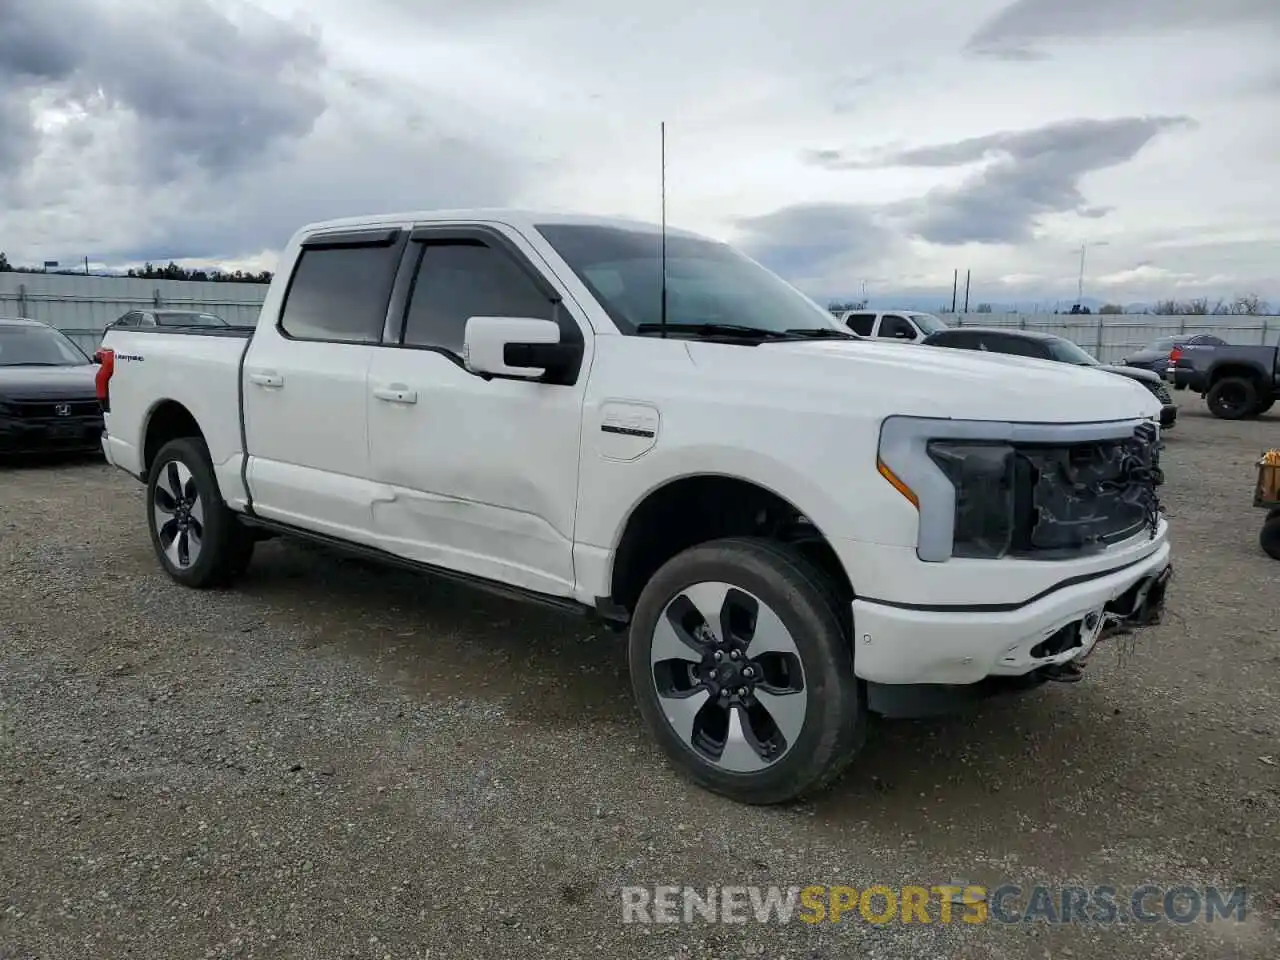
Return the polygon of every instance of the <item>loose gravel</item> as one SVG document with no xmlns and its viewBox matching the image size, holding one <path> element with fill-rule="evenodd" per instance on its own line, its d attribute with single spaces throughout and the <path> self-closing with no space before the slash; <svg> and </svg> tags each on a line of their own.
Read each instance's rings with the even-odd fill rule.
<svg viewBox="0 0 1280 960">
<path fill-rule="evenodd" d="M 690 786 L 667 767 L 640 726 L 630 698 L 621 638 L 580 621 L 284 542 L 262 545 L 246 580 L 230 592 L 183 590 L 160 574 L 145 533 L 141 485 L 95 461 L 0 468 L 0 958 L 652 958 L 1244 958 L 1280 956 L 1280 566 L 1257 548 L 1262 515 L 1249 504 L 1260 449 L 1280 443 L 1280 414 L 1243 424 L 1210 420 L 1198 398 L 1181 395 L 1182 421 L 1167 437 L 1165 498 L 1174 531 L 1176 572 L 1166 623 L 1096 652 L 1081 684 L 1052 686 L 954 719 L 880 724 L 856 768 L 828 794 L 785 809 L 744 808 Z M 622 924 L 622 885 L 937 884 L 960 880 L 982 885 L 1248 886 L 1251 900 L 1245 922 L 1062 925 L 948 924 Z"/>
</svg>

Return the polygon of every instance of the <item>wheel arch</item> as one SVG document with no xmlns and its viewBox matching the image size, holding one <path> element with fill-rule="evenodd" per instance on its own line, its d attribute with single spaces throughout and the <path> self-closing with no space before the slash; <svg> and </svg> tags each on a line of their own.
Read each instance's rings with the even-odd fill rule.
<svg viewBox="0 0 1280 960">
<path fill-rule="evenodd" d="M 156 455 L 165 444 L 175 439 L 190 437 L 205 441 L 204 433 L 195 417 L 185 405 L 178 401 L 166 398 L 158 401 L 149 409 L 144 420 L 141 442 L 141 470 L 144 477 L 149 471 Z"/>
<path fill-rule="evenodd" d="M 828 576 L 841 599 L 853 600 L 854 588 L 825 531 L 787 495 L 762 482 L 726 472 L 706 470 L 670 477 L 645 492 L 632 506 L 618 528 L 606 573 L 610 594 L 602 603 L 629 616 L 649 578 L 670 558 L 697 544 L 726 537 L 755 536 L 792 544 L 800 548 L 814 565 Z"/>
<path fill-rule="evenodd" d="M 1240 378 L 1252 381 L 1257 385 L 1261 386 L 1264 378 L 1260 369 L 1247 363 L 1236 361 L 1228 361 L 1212 368 L 1207 378 L 1208 389 L 1225 378 Z"/>
</svg>

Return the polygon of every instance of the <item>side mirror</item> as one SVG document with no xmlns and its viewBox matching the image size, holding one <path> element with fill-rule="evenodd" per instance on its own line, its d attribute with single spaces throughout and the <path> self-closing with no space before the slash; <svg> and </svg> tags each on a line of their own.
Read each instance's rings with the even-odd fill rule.
<svg viewBox="0 0 1280 960">
<path fill-rule="evenodd" d="M 571 373 L 582 355 L 582 345 L 562 342 L 559 325 L 550 320 L 520 317 L 470 317 L 467 322 L 464 334 L 464 364 L 470 372 L 508 378 L 556 381 Z"/>
</svg>

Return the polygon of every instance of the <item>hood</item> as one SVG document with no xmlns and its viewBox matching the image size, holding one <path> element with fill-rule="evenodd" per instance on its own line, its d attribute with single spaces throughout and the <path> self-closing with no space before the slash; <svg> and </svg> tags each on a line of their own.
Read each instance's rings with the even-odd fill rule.
<svg viewBox="0 0 1280 960">
<path fill-rule="evenodd" d="M 1163 382 L 1160 376 L 1152 371 L 1123 365 L 1101 364 L 1097 369 L 1129 378 L 1133 380 L 1150 383 L 1158 383 Z"/>
<path fill-rule="evenodd" d="M 94 378 L 99 367 L 95 364 L 72 366 L 0 366 L 0 397 L 12 397 L 26 399 L 96 399 Z"/>
<path fill-rule="evenodd" d="M 825 407 L 841 403 L 855 405 L 860 412 L 879 417 L 898 415 L 963 419 L 1052 423 L 1084 423 L 1158 416 L 1162 408 L 1151 392 L 1126 378 L 1113 376 L 1100 369 L 985 352 L 925 346 L 881 345 L 868 340 L 767 342 L 751 348 L 689 340 L 689 355 L 702 373 L 750 390 L 790 394 L 809 393 Z"/>
</svg>

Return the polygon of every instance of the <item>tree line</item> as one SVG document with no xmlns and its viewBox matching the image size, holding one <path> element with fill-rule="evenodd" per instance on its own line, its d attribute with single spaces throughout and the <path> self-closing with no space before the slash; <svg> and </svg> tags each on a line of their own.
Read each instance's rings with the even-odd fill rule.
<svg viewBox="0 0 1280 960">
<path fill-rule="evenodd" d="M 127 278 L 216 282 L 255 283 L 268 284 L 273 277 L 271 271 L 248 272 L 239 270 L 231 271 L 184 268 L 171 261 L 160 267 L 147 261 L 142 268 L 129 268 L 123 275 Z M 4 252 L 0 250 L 0 273 L 46 274 L 65 275 L 86 275 L 84 271 L 65 268 L 50 269 L 17 265 L 11 263 Z M 106 274 L 100 273 L 96 276 L 119 277 L 118 273 Z"/>
<path fill-rule="evenodd" d="M 1183 301 L 1170 299 L 1158 301 L 1149 311 L 1154 314 L 1167 315 L 1215 315 L 1257 316 L 1270 315 L 1270 305 L 1256 294 L 1247 294 L 1228 299 L 1220 298 L 1214 300 L 1199 298 Z M 1124 308 L 1113 304 L 1108 304 L 1099 309 L 1101 313 L 1125 313 Z"/>
<path fill-rule="evenodd" d="M 1138 314 L 1169 316 L 1273 316 L 1269 303 L 1256 294 L 1246 294 L 1228 298 L 1198 298 L 1182 301 L 1171 299 L 1160 300 L 1148 308 L 1131 310 L 1120 304 L 1108 303 L 1101 306 L 1096 313 L 1109 315 Z M 833 301 L 828 303 L 828 309 L 834 314 L 867 309 L 867 301 Z M 977 304 L 973 312 L 987 314 L 997 312 L 991 303 L 983 302 Z M 1069 311 L 1054 310 L 1053 313 L 1092 313 L 1087 307 L 1074 307 Z M 949 306 L 945 304 L 937 312 L 944 313 L 951 312 Z"/>
</svg>

